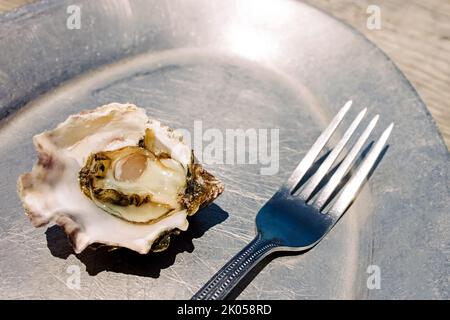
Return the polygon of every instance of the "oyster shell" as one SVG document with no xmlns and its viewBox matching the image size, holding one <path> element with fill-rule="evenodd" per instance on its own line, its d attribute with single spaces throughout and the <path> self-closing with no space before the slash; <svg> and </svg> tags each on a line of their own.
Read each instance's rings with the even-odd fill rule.
<svg viewBox="0 0 450 320">
<path fill-rule="evenodd" d="M 158 121 L 147 118 L 144 110 L 131 104 L 112 103 L 92 110 L 73 115 L 54 129 L 37 135 L 33 139 L 38 155 L 38 161 L 30 172 L 18 177 L 18 192 L 32 224 L 37 227 L 52 223 L 60 225 L 71 239 L 75 252 L 79 253 L 91 244 L 97 243 L 128 248 L 143 254 L 166 249 L 169 244 L 171 234 L 186 230 L 188 226 L 187 217 L 214 200 L 223 190 L 223 184 L 194 161 L 193 153 L 178 134 Z"/>
</svg>

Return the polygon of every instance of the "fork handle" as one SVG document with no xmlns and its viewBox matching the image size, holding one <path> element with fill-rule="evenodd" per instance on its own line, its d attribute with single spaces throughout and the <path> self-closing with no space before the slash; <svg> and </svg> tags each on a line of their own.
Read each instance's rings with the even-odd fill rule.
<svg viewBox="0 0 450 320">
<path fill-rule="evenodd" d="M 244 277 L 250 270 L 254 267 L 266 256 L 277 247 L 279 246 L 275 241 L 264 239 L 259 233 L 255 238 L 226 264 L 190 299 L 195 300 L 224 300 L 232 290 Z"/>
</svg>

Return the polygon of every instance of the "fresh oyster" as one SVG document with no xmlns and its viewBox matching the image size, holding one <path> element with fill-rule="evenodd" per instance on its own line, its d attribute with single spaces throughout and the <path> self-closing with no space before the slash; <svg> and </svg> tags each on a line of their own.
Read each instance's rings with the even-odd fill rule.
<svg viewBox="0 0 450 320">
<path fill-rule="evenodd" d="M 148 119 L 144 110 L 130 104 L 113 103 L 92 110 L 73 115 L 54 129 L 35 136 L 34 142 L 38 155 L 38 161 L 31 172 L 22 175 L 18 181 L 18 191 L 32 224 L 37 227 L 53 222 L 61 226 L 69 236 L 75 250 L 78 254 L 90 244 L 97 243 L 128 248 L 143 254 L 152 251 L 165 250 L 169 244 L 171 234 L 186 230 L 188 226 L 187 217 L 214 200 L 223 190 L 222 183 L 196 163 L 192 152 L 179 134 L 155 120 Z"/>
</svg>

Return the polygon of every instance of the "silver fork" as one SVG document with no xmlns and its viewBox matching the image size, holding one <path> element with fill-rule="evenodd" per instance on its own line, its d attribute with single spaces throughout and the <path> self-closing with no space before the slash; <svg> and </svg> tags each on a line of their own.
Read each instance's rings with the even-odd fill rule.
<svg viewBox="0 0 450 320">
<path fill-rule="evenodd" d="M 263 207 L 259 211 L 256 218 L 257 234 L 255 238 L 216 273 L 191 299 L 196 300 L 216 300 L 225 299 L 236 285 L 244 278 L 247 273 L 269 254 L 276 251 L 305 251 L 313 247 L 327 234 L 350 205 L 356 196 L 361 186 L 378 159 L 393 128 L 393 123 L 384 131 L 355 173 L 338 194 L 334 196 L 339 184 L 350 169 L 358 154 L 378 121 L 378 114 L 373 118 L 334 172 L 323 188 L 314 194 L 320 183 L 327 174 L 363 118 L 367 109 L 362 110 L 356 117 L 335 147 L 326 157 L 317 170 L 307 181 L 303 182 L 303 178 L 340 123 L 351 106 L 352 101 L 348 101 L 337 114 L 325 130 L 319 137 L 289 178 Z"/>
</svg>

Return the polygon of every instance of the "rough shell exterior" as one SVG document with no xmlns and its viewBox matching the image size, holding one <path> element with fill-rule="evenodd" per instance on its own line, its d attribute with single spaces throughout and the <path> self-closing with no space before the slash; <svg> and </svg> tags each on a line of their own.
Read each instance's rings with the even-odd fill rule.
<svg viewBox="0 0 450 320">
<path fill-rule="evenodd" d="M 71 116 L 53 130 L 36 135 L 33 140 L 38 154 L 38 161 L 30 173 L 23 174 L 18 181 L 18 192 L 21 198 L 26 212 L 34 226 L 38 227 L 53 223 L 60 225 L 69 237 L 73 245 L 75 252 L 79 253 L 91 244 L 97 243 L 128 248 L 143 254 L 168 247 L 154 242 L 162 240 L 168 245 L 168 234 L 186 230 L 188 226 L 187 215 L 195 213 L 199 208 L 213 201 L 224 190 L 221 182 L 205 171 L 200 165 L 191 163 L 193 158 L 190 149 L 182 142 L 182 138 L 169 128 L 161 125 L 159 121 L 148 119 L 144 110 L 131 104 L 113 103 Z M 194 192 L 197 184 L 202 184 L 206 191 L 197 199 L 193 193 L 186 197 L 186 209 L 173 213 L 156 223 L 145 225 L 130 223 L 109 214 L 98 207 L 81 192 L 77 175 L 90 154 L 101 151 L 113 150 L 126 146 L 137 145 L 148 127 L 155 133 L 155 148 L 170 155 L 174 159 L 198 173 L 198 178 L 190 182 Z"/>
</svg>

